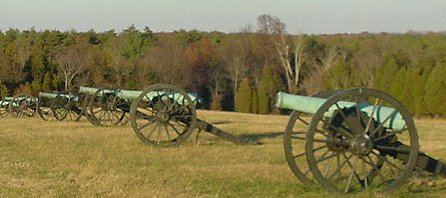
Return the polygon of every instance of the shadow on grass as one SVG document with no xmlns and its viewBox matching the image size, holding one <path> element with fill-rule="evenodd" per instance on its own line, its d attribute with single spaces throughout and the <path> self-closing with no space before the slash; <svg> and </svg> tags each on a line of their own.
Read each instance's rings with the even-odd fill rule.
<svg viewBox="0 0 446 198">
<path fill-rule="evenodd" d="M 245 134 L 239 135 L 240 137 L 251 140 L 252 141 L 258 141 L 266 139 L 271 139 L 276 138 L 283 135 L 283 132 L 263 132 L 263 133 Z"/>
</svg>

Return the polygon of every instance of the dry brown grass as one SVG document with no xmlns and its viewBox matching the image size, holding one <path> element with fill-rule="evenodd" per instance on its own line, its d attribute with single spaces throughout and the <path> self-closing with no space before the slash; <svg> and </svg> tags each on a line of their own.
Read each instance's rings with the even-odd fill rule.
<svg viewBox="0 0 446 198">
<path fill-rule="evenodd" d="M 288 116 L 273 116 L 204 111 L 199 111 L 199 117 L 229 132 L 258 140 L 265 144 L 259 145 L 238 146 L 208 134 L 202 133 L 197 144 L 193 135 L 186 144 L 176 148 L 158 148 L 142 144 L 133 133 L 130 126 L 111 128 L 93 126 L 86 121 L 72 122 L 43 121 L 39 118 L 19 119 L 8 118 L 0 119 L 0 197 L 298 197 L 318 197 L 331 195 L 318 187 L 304 187 L 290 171 L 284 157 L 281 134 L 288 120 Z M 446 159 L 446 120 L 423 119 L 415 121 L 418 128 L 422 150 L 433 156 Z M 416 177 L 395 194 L 400 197 L 443 196 L 446 192 L 446 182 L 445 178 Z M 358 195 L 362 197 L 389 195 L 372 195 L 364 193 Z"/>
</svg>

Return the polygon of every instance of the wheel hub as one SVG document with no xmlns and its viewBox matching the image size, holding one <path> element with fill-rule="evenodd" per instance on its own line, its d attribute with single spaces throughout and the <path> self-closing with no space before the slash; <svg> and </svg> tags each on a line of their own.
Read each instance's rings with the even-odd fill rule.
<svg viewBox="0 0 446 198">
<path fill-rule="evenodd" d="M 362 136 L 359 136 L 353 139 L 350 144 L 350 148 L 352 152 L 353 153 L 357 155 L 366 155 L 370 153 L 373 149 L 373 143 L 371 139 L 366 135 Z"/>
<path fill-rule="evenodd" d="M 168 113 L 164 112 L 159 112 L 157 116 L 160 122 L 163 123 L 167 123 L 170 119 L 170 115 Z"/>
</svg>

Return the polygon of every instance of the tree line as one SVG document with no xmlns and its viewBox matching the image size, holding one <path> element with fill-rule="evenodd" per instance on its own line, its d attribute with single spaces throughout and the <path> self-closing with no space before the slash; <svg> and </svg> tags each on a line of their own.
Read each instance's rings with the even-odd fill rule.
<svg viewBox="0 0 446 198">
<path fill-rule="evenodd" d="M 73 90 L 78 86 L 112 87 L 130 89 L 141 89 L 155 83 L 169 83 L 199 94 L 205 101 L 204 107 L 209 109 L 268 114 L 278 111 L 272 106 L 276 91 L 285 91 L 298 94 L 309 95 L 324 90 L 344 89 L 352 87 L 368 87 L 382 90 L 396 97 L 413 114 L 419 116 L 446 116 L 446 104 L 441 103 L 446 97 L 446 32 L 429 32 L 425 33 L 409 32 L 402 34 L 378 33 L 315 35 L 302 34 L 294 35 L 286 33 L 286 26 L 276 17 L 268 15 L 260 15 L 255 28 L 247 27 L 236 33 L 208 32 L 179 30 L 172 32 L 153 32 L 147 27 L 141 30 L 132 25 L 120 32 L 113 30 L 102 32 L 91 30 L 86 32 L 30 29 L 21 31 L 16 29 L 0 31 L 0 96 L 12 95 L 18 93 L 37 95 L 39 91 L 56 91 Z"/>
</svg>

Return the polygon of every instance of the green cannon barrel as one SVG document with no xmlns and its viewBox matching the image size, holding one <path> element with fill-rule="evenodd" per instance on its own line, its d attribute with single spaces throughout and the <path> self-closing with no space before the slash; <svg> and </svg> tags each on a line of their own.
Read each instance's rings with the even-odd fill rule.
<svg viewBox="0 0 446 198">
<path fill-rule="evenodd" d="M 65 97 L 71 100 L 72 101 L 76 101 L 76 103 L 79 99 L 79 97 L 75 95 L 68 94 L 64 94 L 49 92 L 39 92 L 39 97 L 44 98 L 53 99 L 57 97 L 58 95 L 64 97 Z"/>
<path fill-rule="evenodd" d="M 116 94 L 119 98 L 127 100 L 134 100 L 138 98 L 141 95 L 142 91 L 135 90 L 115 89 L 105 89 L 89 87 L 81 86 L 79 89 L 79 93 L 90 94 L 88 95 L 93 95 L 97 94 L 97 96 L 103 96 L 101 95 L 105 93 L 110 94 L 108 93 Z M 101 90 L 101 92 L 98 92 L 98 90 Z"/>
<path fill-rule="evenodd" d="M 275 106 L 278 108 L 294 110 L 306 113 L 315 114 L 318 110 L 326 101 L 326 99 L 315 97 L 296 95 L 283 92 L 278 92 L 276 96 L 275 102 Z M 377 106 L 375 111 L 373 115 L 371 115 L 373 111 L 373 105 L 369 104 L 359 104 L 351 102 L 343 101 L 337 102 L 341 108 L 358 107 L 362 111 L 373 117 L 376 121 L 381 122 L 390 117 L 386 123 L 383 123 L 385 127 L 394 129 L 398 130 L 403 128 L 405 126 L 405 122 L 400 113 L 393 108 L 385 107 L 381 106 Z M 333 106 L 325 115 L 326 117 L 330 117 L 337 108 L 338 107 Z"/>
<path fill-rule="evenodd" d="M 43 92 L 39 92 L 39 97 L 46 98 L 51 98 L 49 99 L 54 98 L 59 94 L 55 93 Z"/>
<path fill-rule="evenodd" d="M 1 100 L 4 101 L 11 101 L 15 98 L 10 96 L 9 97 L 5 97 Z"/>
<path fill-rule="evenodd" d="M 132 90 L 118 89 L 114 90 L 110 89 L 103 89 L 102 92 L 98 93 L 98 96 L 100 96 L 104 93 L 111 93 L 115 94 L 120 98 L 126 100 L 131 100 L 129 101 L 136 100 L 142 93 L 142 91 L 136 90 Z M 183 101 L 182 94 L 174 92 L 169 93 L 159 92 L 148 92 L 143 100 L 151 100 L 155 97 L 162 95 L 165 95 L 180 103 Z M 98 88 L 87 87 L 81 86 L 79 89 L 79 93 L 81 93 L 93 95 L 100 89 Z M 195 94 L 193 93 L 188 93 L 188 95 L 195 104 L 203 102 L 202 101 L 202 99 Z"/>
<path fill-rule="evenodd" d="M 0 101 L 0 107 L 3 108 L 8 107 L 10 101 L 11 101 L 15 98 L 13 97 L 5 97 L 1 100 Z"/>
<path fill-rule="evenodd" d="M 100 88 L 96 88 L 90 87 L 80 86 L 79 89 L 79 91 L 77 92 L 85 94 L 94 95 L 99 89 Z"/>
</svg>

